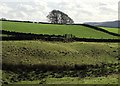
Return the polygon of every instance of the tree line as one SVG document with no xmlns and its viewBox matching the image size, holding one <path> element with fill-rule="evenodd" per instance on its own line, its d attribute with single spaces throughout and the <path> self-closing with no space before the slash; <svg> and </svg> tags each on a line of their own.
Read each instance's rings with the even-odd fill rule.
<svg viewBox="0 0 120 86">
<path fill-rule="evenodd" d="M 66 14 L 61 11 L 57 10 L 52 10 L 46 17 L 48 18 L 48 22 L 49 22 L 53 24 L 73 24 L 74 23 L 73 19 L 72 19 Z M 35 22 L 27 21 L 23 21 L 21 22 L 33 23 L 42 23 L 40 22 Z M 10 21 L 5 18 L 1 18 L 0 20 L 5 21 Z M 13 20 L 11 21 L 20 22 L 22 21 Z M 47 22 L 43 22 L 46 23 L 47 23 Z"/>
<path fill-rule="evenodd" d="M 49 22 L 55 24 L 73 24 L 74 23 L 73 19 L 72 19 L 66 14 L 58 10 L 52 10 L 48 15 L 47 17 Z"/>
</svg>

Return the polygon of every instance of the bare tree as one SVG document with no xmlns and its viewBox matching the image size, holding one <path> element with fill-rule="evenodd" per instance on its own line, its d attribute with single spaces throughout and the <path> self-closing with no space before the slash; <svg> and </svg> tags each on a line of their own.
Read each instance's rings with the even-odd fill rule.
<svg viewBox="0 0 120 86">
<path fill-rule="evenodd" d="M 49 22 L 56 24 L 73 24 L 74 22 L 68 15 L 58 10 L 55 10 L 51 11 L 47 17 L 49 20 Z"/>
</svg>

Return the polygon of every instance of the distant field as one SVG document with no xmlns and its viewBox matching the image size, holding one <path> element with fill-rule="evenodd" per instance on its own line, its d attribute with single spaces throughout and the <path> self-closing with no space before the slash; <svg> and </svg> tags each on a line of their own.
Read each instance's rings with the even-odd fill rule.
<svg viewBox="0 0 120 86">
<path fill-rule="evenodd" d="M 110 35 L 106 33 L 96 30 L 95 30 L 91 28 L 79 25 L 60 25 L 44 24 L 39 24 L 31 23 L 27 23 L 13 22 L 3 21 L 2 24 L 3 30 L 13 31 L 20 32 L 28 33 L 43 34 L 52 34 L 50 35 L 54 34 L 57 35 L 72 34 L 76 36 L 76 37 L 85 38 L 95 38 L 102 39 L 100 38 L 105 39 L 114 39 L 118 38 L 118 37 Z"/>
<path fill-rule="evenodd" d="M 120 34 L 120 32 L 119 28 L 115 28 L 103 27 L 99 27 L 106 30 L 107 30 L 107 31 L 115 33 Z"/>
</svg>

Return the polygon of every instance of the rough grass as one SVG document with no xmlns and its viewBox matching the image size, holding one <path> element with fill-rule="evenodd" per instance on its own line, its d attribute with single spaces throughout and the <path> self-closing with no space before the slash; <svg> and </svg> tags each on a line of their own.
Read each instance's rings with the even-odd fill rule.
<svg viewBox="0 0 120 86">
<path fill-rule="evenodd" d="M 117 61 L 118 57 L 118 44 L 116 43 L 92 43 L 78 42 L 68 43 L 56 42 L 52 42 L 34 41 L 6 41 L 2 42 L 3 46 L 2 45 L 3 55 L 3 63 L 18 64 L 42 64 L 63 65 L 68 64 L 66 65 L 83 64 L 90 64 L 107 63 L 114 63 Z"/>
<path fill-rule="evenodd" d="M 48 77 L 40 80 L 36 80 L 30 81 L 29 80 L 21 81 L 10 83 L 11 84 L 118 84 L 119 83 L 118 80 L 118 74 L 113 74 L 111 75 L 99 77 L 87 77 L 83 78 L 75 77 L 70 77 L 56 78 L 50 78 Z"/>
<path fill-rule="evenodd" d="M 118 65 L 120 64 L 115 64 L 113 63 L 118 63 L 118 44 L 116 43 L 96 43 L 78 42 L 66 43 L 58 42 L 54 42 L 34 41 L 3 41 L 2 44 L 3 44 L 2 48 L 3 54 L 2 52 L 3 73 L 2 71 L 3 82 L 7 84 L 46 84 L 44 83 L 51 84 L 102 84 L 117 84 L 118 80 L 117 74 L 118 72 Z M 91 65 L 93 65 L 86 69 L 76 69 L 81 65 L 85 65 L 83 66 Z M 63 70 L 66 69 L 65 66 L 73 66 L 77 67 L 74 70 Z M 98 64 L 101 65 L 96 67 L 98 68 L 94 68 L 94 65 L 96 65 Z M 63 66 L 61 67 L 65 69 L 56 69 L 60 67 L 58 66 Z M 49 66 L 55 69 L 56 70 L 52 70 Z M 43 69 L 48 68 L 47 71 Z M 4 63 L 5 64 L 7 65 L 5 67 Z M 37 67 L 34 65 L 38 65 Z M 42 69 L 39 68 L 42 67 Z M 103 65 L 106 64 L 105 66 Z M 50 65 L 55 65 L 53 66 Z"/>
<path fill-rule="evenodd" d="M 55 25 L 49 24 L 41 24 L 29 23 L 13 22 L 4 21 L 3 20 L 2 25 L 3 30 L 6 30 L 20 32 L 28 33 L 43 34 L 51 34 L 51 35 L 53 34 L 58 35 L 71 34 L 77 36 L 75 37 L 88 38 L 95 38 L 102 39 L 100 38 L 109 39 L 113 39 L 118 38 L 118 37 L 110 35 L 106 33 L 96 30 L 95 30 L 91 28 L 79 25 L 57 25 L 53 24 Z"/>
<path fill-rule="evenodd" d="M 72 78 L 71 77 L 57 78 L 50 78 L 46 79 L 46 83 L 51 84 L 118 84 L 118 75 L 116 74 L 112 75 L 108 75 L 107 77 L 97 77 L 93 78 L 95 77 L 90 77 L 82 78 L 82 79 L 78 77 L 74 78 L 76 77 Z"/>
</svg>

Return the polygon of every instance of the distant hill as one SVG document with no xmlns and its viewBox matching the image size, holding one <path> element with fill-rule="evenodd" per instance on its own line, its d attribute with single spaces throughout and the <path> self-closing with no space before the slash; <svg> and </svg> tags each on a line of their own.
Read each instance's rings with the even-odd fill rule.
<svg viewBox="0 0 120 86">
<path fill-rule="evenodd" d="M 118 21 L 114 21 L 102 22 L 87 22 L 83 23 L 86 24 L 94 26 L 107 27 L 112 27 L 116 28 L 120 27 L 120 21 L 116 20 Z"/>
</svg>

